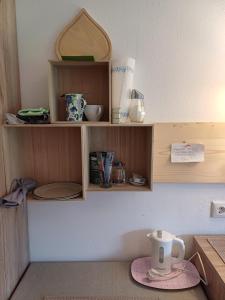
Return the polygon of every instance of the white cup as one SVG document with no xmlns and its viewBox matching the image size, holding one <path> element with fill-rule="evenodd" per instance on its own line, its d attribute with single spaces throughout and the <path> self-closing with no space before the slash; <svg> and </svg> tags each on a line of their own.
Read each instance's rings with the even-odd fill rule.
<svg viewBox="0 0 225 300">
<path fill-rule="evenodd" d="M 103 105 L 86 105 L 85 110 L 84 112 L 86 117 L 87 117 L 88 121 L 99 121 L 103 114 Z"/>
</svg>

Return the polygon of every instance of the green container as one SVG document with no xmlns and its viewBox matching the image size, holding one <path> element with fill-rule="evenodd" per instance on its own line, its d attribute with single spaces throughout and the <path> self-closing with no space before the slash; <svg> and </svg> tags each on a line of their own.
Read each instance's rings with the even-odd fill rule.
<svg viewBox="0 0 225 300">
<path fill-rule="evenodd" d="M 62 56 L 62 60 L 67 61 L 94 61 L 94 56 Z"/>
</svg>

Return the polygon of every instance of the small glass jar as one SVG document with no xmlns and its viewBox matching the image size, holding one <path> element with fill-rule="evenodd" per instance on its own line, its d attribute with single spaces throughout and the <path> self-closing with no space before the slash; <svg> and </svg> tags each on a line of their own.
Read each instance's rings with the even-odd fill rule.
<svg viewBox="0 0 225 300">
<path fill-rule="evenodd" d="M 112 172 L 112 183 L 115 184 L 124 184 L 126 181 L 126 175 L 125 168 L 125 164 L 124 164 L 120 161 L 115 161 L 113 165 Z"/>
<path fill-rule="evenodd" d="M 142 99 L 131 99 L 131 102 L 129 110 L 129 117 L 131 121 L 132 122 L 143 123 L 144 121 L 145 113 L 144 104 L 144 100 Z"/>
</svg>

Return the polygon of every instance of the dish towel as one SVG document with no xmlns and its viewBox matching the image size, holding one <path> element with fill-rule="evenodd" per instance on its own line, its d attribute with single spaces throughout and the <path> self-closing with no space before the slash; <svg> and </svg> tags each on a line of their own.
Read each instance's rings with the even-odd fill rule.
<svg viewBox="0 0 225 300">
<path fill-rule="evenodd" d="M 22 202 L 25 201 L 27 193 L 31 191 L 37 186 L 37 182 L 35 180 L 27 178 L 17 178 L 19 179 L 14 179 L 11 184 L 10 191 L 10 193 L 2 198 L 1 196 L 0 201 L 0 207 L 5 207 L 7 208 L 12 207 L 16 207 L 20 205 L 21 205 Z"/>
</svg>

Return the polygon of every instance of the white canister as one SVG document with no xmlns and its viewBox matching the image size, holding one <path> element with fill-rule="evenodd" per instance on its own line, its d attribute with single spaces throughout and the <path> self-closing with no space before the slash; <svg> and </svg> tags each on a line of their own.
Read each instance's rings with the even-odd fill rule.
<svg viewBox="0 0 225 300">
<path fill-rule="evenodd" d="M 129 112 L 131 93 L 133 86 L 133 82 L 135 63 L 135 59 L 131 58 L 126 58 L 112 63 L 112 123 L 122 123 L 127 121 Z"/>
</svg>

